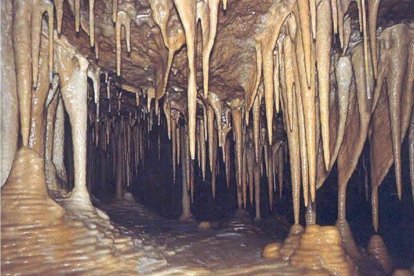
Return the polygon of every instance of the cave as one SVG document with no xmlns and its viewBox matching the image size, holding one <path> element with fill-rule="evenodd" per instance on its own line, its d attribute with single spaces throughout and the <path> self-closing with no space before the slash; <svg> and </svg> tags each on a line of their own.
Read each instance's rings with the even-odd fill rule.
<svg viewBox="0 0 414 276">
<path fill-rule="evenodd" d="M 404 275 L 414 275 L 414 42 L 414 0 L 51 0 L 1 0 L 1 273 L 5 275 Z"/>
</svg>

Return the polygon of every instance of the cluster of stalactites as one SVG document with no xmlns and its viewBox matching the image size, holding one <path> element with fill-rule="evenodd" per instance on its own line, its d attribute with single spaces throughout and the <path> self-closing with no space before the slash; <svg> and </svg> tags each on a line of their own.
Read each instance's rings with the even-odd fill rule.
<svg viewBox="0 0 414 276">
<path fill-rule="evenodd" d="M 414 179 L 412 110 L 413 102 L 414 61 L 413 26 L 401 23 L 377 33 L 376 20 L 380 1 L 357 0 L 362 41 L 350 45 L 351 29 L 350 17 L 346 13 L 351 1 L 343 0 L 300 1 L 288 0 L 274 3 L 270 8 L 263 30 L 257 33 L 255 39 L 257 69 L 254 86 L 246 92 L 246 98 L 224 103 L 214 92 L 209 91 L 209 60 L 216 33 L 219 1 L 150 1 L 155 23 L 159 26 L 169 53 L 162 86 L 145 88 L 147 114 L 152 114 L 151 101 L 155 99 L 155 114 L 160 118 L 158 102 L 165 93 L 174 53 L 186 42 L 188 61 L 187 113 L 171 107 L 171 101 L 164 99 L 164 112 L 167 119 L 168 132 L 173 144 L 173 167 L 189 156 L 185 169 L 191 171 L 192 161 L 196 156 L 205 179 L 208 166 L 212 173 L 212 191 L 214 196 L 218 147 L 222 152 L 229 182 L 231 167 L 231 144 L 235 153 L 235 167 L 239 206 L 246 206 L 248 189 L 251 203 L 255 194 L 255 203 L 259 207 L 260 174 L 265 172 L 269 180 L 269 200 L 273 195 L 272 189 L 276 175 L 283 175 L 283 157 L 289 151 L 294 215 L 298 224 L 301 189 L 305 207 L 316 200 L 316 192 L 336 162 L 339 170 L 339 187 L 338 218 L 345 218 L 346 186 L 368 138 L 371 144 L 370 165 L 374 227 L 378 229 L 378 188 L 391 165 L 395 163 L 397 194 L 402 197 L 401 170 L 401 142 L 409 131 L 410 163 L 411 178 Z M 13 29 L 30 30 L 31 36 L 22 37 L 26 32 L 19 31 L 14 34 L 15 53 L 22 139 L 24 145 L 30 144 L 30 109 L 32 92 L 51 82 L 54 73 L 65 70 L 57 68 L 55 46 L 58 42 L 53 30 L 53 4 L 46 0 L 33 1 L 15 1 L 16 13 Z M 88 62 L 69 46 L 65 46 L 78 60 L 77 68 L 69 78 L 85 91 L 87 74 L 93 81 L 95 91 L 96 125 L 100 124 L 99 90 L 100 69 L 88 68 Z M 113 0 L 113 18 L 116 28 L 116 45 L 117 75 L 121 75 L 121 26 L 126 30 L 127 50 L 131 51 L 130 36 L 130 11 L 119 9 L 117 0 Z M 196 83 L 195 48 L 196 24 L 201 21 L 203 33 L 203 94 L 197 98 Z M 40 80 L 40 43 L 42 19 L 47 12 L 48 34 L 48 81 Z M 274 110 L 282 113 L 283 123 L 287 136 L 287 149 L 281 151 L 275 120 Z M 94 0 L 89 0 L 89 27 L 90 45 L 98 49 L 94 29 Z M 69 2 L 74 15 L 76 32 L 83 26 L 79 0 Z M 183 28 L 173 32 L 167 31 L 174 4 Z M 62 32 L 63 0 L 55 1 L 58 34 Z M 379 157 L 380 147 L 384 146 L 383 136 L 389 137 L 387 144 L 390 154 Z M 79 157 L 80 182 L 84 182 L 84 152 Z M 341 51 L 332 48 L 335 33 L 339 38 Z M 94 141 L 98 144 L 101 130 L 96 127 Z M 186 128 L 179 123 L 180 112 L 185 118 Z M 227 135 L 233 129 L 234 143 L 229 142 Z M 124 85 L 124 90 L 137 93 L 136 101 L 139 105 L 139 94 Z M 189 172 L 186 186 L 193 191 Z M 387 135 L 382 135 L 379 129 L 385 124 Z M 107 84 L 107 95 L 110 99 L 110 85 Z M 32 62 L 28 61 L 26 53 L 30 53 Z M 152 127 L 152 118 L 147 124 Z M 122 91 L 117 98 L 122 99 Z M 63 102 L 65 95 L 62 88 Z"/>
<path fill-rule="evenodd" d="M 245 110 L 243 106 L 243 100 L 238 99 L 223 104 L 214 92 L 210 92 L 207 101 L 198 98 L 197 103 L 201 112 L 197 115 L 196 126 L 196 148 L 195 157 L 197 162 L 193 162 L 190 157 L 188 126 L 185 122 L 185 114 L 174 107 L 178 106 L 174 101 L 164 98 L 163 109 L 166 119 L 168 136 L 171 140 L 173 177 L 175 182 L 176 174 L 176 167 L 181 164 L 183 171 L 183 185 L 187 188 L 192 200 L 194 196 L 194 165 L 198 165 L 203 180 L 211 182 L 212 195 L 214 199 L 216 195 L 216 178 L 222 163 L 225 171 L 225 177 L 227 186 L 231 185 L 232 175 L 235 175 L 237 191 L 237 200 L 239 208 L 250 206 L 256 206 L 256 218 L 260 218 L 260 198 L 261 180 L 263 176 L 267 176 L 269 209 L 273 207 L 273 196 L 278 184 L 279 195 L 282 195 L 284 176 L 284 169 L 287 152 L 281 120 L 275 130 L 275 142 L 270 145 L 267 141 L 267 131 L 263 120 L 259 120 L 261 116 L 259 102 L 257 102 L 256 107 L 252 112 L 253 123 L 248 126 L 245 125 Z M 220 155 L 222 159 L 218 160 Z"/>
<path fill-rule="evenodd" d="M 379 1 L 357 1 L 360 26 L 359 31 L 363 40 L 350 43 L 352 31 L 348 11 L 350 1 L 324 1 L 284 1 L 276 3 L 269 9 L 270 16 L 263 29 L 256 37 L 257 70 L 254 84 L 244 100 L 237 103 L 223 103 L 215 93 L 204 88 L 204 95 L 197 98 L 194 94 L 193 64 L 191 58 L 193 54 L 189 48 L 188 109 L 187 119 L 191 153 L 194 146 L 194 155 L 199 161 L 202 171 L 206 168 L 204 151 L 208 142 L 210 170 L 215 171 L 216 142 L 222 148 L 223 159 L 228 169 L 227 154 L 229 145 L 226 141 L 227 133 L 233 128 L 236 175 L 237 184 L 240 189 L 238 194 L 239 204 L 245 202 L 246 179 L 250 183 L 249 170 L 252 166 L 247 166 L 247 170 L 243 169 L 248 150 L 248 133 L 252 133 L 254 160 L 261 164 L 261 146 L 269 148 L 278 147 L 273 137 L 275 116 L 273 110 L 281 111 L 288 142 L 291 175 L 294 218 L 298 224 L 301 189 L 305 207 L 316 200 L 316 190 L 321 186 L 334 165 L 338 164 L 339 182 L 338 219 L 345 219 L 346 186 L 362 154 L 367 137 L 372 142 L 380 133 L 375 130 L 375 122 L 382 118 L 388 122 L 391 144 L 386 144 L 393 152 L 378 163 L 371 161 L 372 195 L 374 226 L 378 228 L 378 209 L 377 188 L 391 165 L 395 162 L 397 191 L 400 199 L 402 194 L 401 173 L 401 143 L 407 131 L 413 103 L 412 89 L 413 85 L 413 31 L 411 25 L 399 24 L 385 30 L 378 36 L 376 23 Z M 375 110 L 384 94 L 387 101 L 385 108 L 390 115 Z M 192 18 L 181 18 L 185 31 L 194 27 Z M 333 40 L 338 33 L 340 49 L 333 49 Z M 253 115 L 252 129 L 241 123 L 244 119 L 249 125 L 250 111 Z M 263 98 L 265 119 L 260 115 L 262 100 Z M 265 150 L 264 161 L 268 160 L 269 153 Z M 202 116 L 197 115 L 196 110 L 199 105 Z M 186 36 L 188 48 L 190 43 L 191 37 Z M 216 182 L 212 179 L 213 196 Z M 217 120 L 209 120 L 209 114 Z M 177 145 L 173 133 L 173 145 Z M 217 132 L 215 138 L 211 129 Z M 410 150 L 413 143 L 410 138 Z M 376 153 L 370 153 L 372 159 Z"/>
<path fill-rule="evenodd" d="M 103 87 L 97 95 L 106 95 L 101 99 L 90 103 L 89 108 L 89 129 L 90 133 L 88 141 L 91 145 L 90 149 L 94 148 L 99 150 L 92 150 L 89 152 L 88 165 L 89 177 L 88 182 L 90 190 L 93 190 L 95 186 L 101 185 L 102 180 L 101 175 L 96 174 L 97 171 L 104 171 L 105 175 L 104 179 L 108 183 L 112 181 L 115 185 L 117 198 L 123 198 L 126 191 L 137 176 L 139 168 L 144 167 L 145 163 L 146 152 L 154 145 L 149 137 L 151 131 L 155 130 L 154 123 L 161 126 L 161 119 L 158 104 L 158 100 L 155 100 L 155 108 L 152 103 L 155 98 L 153 87 L 145 89 L 139 89 L 133 86 L 126 84 L 117 82 L 111 73 L 106 72 L 103 78 L 100 78 Z M 161 134 L 158 126 L 156 145 L 158 156 L 160 160 L 161 152 Z M 98 111 L 100 107 L 99 102 L 103 105 L 100 114 Z M 104 153 L 99 158 L 96 158 L 96 154 Z M 132 98 L 127 95 L 135 94 Z"/>
</svg>

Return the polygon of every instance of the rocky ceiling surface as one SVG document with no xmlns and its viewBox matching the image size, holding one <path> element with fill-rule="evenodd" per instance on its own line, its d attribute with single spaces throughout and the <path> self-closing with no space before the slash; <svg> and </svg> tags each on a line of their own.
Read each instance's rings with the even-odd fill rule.
<svg viewBox="0 0 414 276">
<path fill-rule="evenodd" d="M 169 77 L 168 90 L 185 90 L 187 86 L 187 57 L 184 30 L 176 9 L 171 3 L 163 5 L 170 9 L 168 15 L 162 4 L 171 1 L 163 1 L 123 0 L 118 2 L 118 10 L 127 12 L 130 22 L 130 43 L 131 51 L 127 53 L 125 34 L 121 33 L 121 65 L 122 79 L 129 84 L 139 88 L 157 87 L 159 82 L 163 82 L 168 60 L 168 49 L 164 43 L 161 29 L 153 19 L 159 13 L 164 13 L 167 17 L 166 30 L 169 40 L 174 40 L 176 52 Z M 258 1 L 238 0 L 229 2 L 227 10 L 223 10 L 221 0 L 218 9 L 217 33 L 211 53 L 210 64 L 210 90 L 218 93 L 220 98 L 224 100 L 244 97 L 248 92 L 256 71 L 256 50 L 255 45 L 261 33 L 272 31 L 265 28 L 274 17 L 279 16 L 272 12 L 271 6 L 278 10 L 289 1 L 276 1 L 264 0 Z M 89 1 L 81 1 L 80 15 L 81 29 L 78 34 L 75 29 L 74 6 L 73 1 L 63 1 L 63 21 L 62 32 L 72 44 L 91 61 L 96 63 L 104 69 L 116 72 L 116 25 L 112 19 L 112 0 L 97 0 L 94 7 L 95 27 L 95 42 L 97 46 L 91 47 L 89 43 Z M 379 6 L 377 23 L 379 30 L 403 22 L 413 22 L 414 2 L 410 0 L 381 0 Z M 202 41 L 201 22 L 197 28 L 197 82 L 199 90 L 202 90 Z M 356 2 L 345 1 L 350 5 L 347 12 L 352 19 L 354 29 L 358 28 L 358 11 Z M 355 34 L 354 40 L 360 40 L 359 34 Z M 164 9 L 158 13 L 159 6 Z"/>
</svg>

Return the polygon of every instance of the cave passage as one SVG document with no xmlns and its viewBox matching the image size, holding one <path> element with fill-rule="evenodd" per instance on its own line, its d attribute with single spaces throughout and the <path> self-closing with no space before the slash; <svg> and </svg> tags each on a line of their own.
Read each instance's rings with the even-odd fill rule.
<svg viewBox="0 0 414 276">
<path fill-rule="evenodd" d="M 1 8 L 1 272 L 10 275 L 414 275 L 414 0 L 118 0 L 2 0 Z"/>
</svg>

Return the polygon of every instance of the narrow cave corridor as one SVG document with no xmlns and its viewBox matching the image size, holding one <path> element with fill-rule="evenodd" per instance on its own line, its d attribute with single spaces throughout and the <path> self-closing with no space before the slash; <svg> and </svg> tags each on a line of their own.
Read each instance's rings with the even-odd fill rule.
<svg viewBox="0 0 414 276">
<path fill-rule="evenodd" d="M 85 0 L 2 0 L 1 8 L 1 273 L 5 275 L 394 275 L 414 276 L 414 0 L 408 0 Z"/>
</svg>

